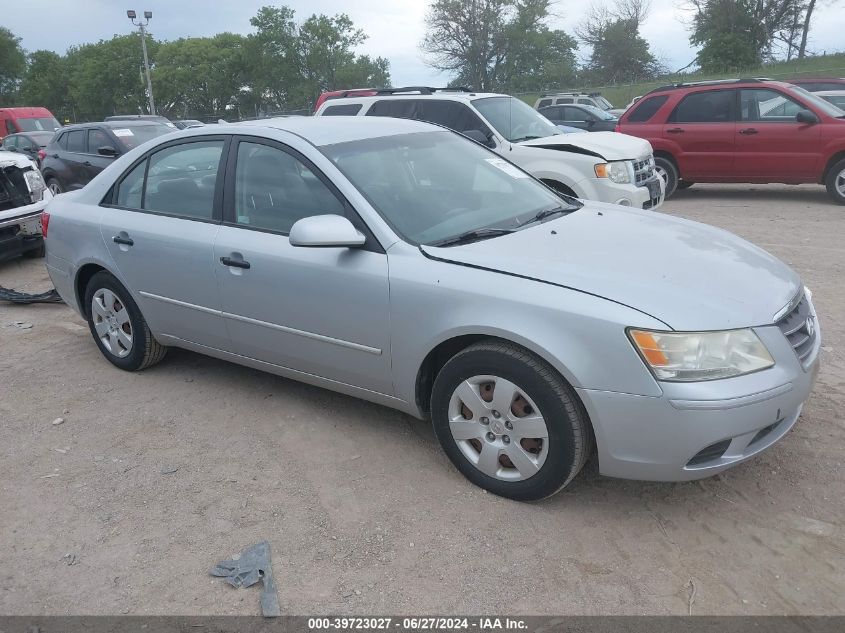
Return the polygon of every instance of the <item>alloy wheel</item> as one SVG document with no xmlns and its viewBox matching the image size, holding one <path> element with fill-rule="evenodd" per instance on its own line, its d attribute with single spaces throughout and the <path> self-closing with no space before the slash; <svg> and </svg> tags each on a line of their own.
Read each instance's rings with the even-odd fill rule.
<svg viewBox="0 0 845 633">
<path fill-rule="evenodd" d="M 839 195 L 845 197 L 845 168 L 835 177 L 834 186 L 836 190 Z"/>
<path fill-rule="evenodd" d="M 101 288 L 94 293 L 91 304 L 91 312 L 95 330 L 105 349 L 118 358 L 124 358 L 131 352 L 133 343 L 133 336 L 131 320 L 126 306 L 114 292 L 105 288 Z"/>
<path fill-rule="evenodd" d="M 450 432 L 459 449 L 470 463 L 486 475 L 502 481 L 520 481 L 530 478 L 541 469 L 548 455 L 548 431 L 545 419 L 533 400 L 517 385 L 503 378 L 490 375 L 480 375 L 469 378 L 458 385 L 451 396 L 448 411 Z"/>
</svg>

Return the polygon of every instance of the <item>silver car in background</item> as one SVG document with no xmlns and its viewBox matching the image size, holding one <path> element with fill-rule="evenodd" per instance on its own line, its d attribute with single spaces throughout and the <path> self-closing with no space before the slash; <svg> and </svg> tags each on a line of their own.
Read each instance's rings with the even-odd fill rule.
<svg viewBox="0 0 845 633">
<path fill-rule="evenodd" d="M 53 199 L 43 220 L 49 273 L 61 296 L 88 321 L 94 340 L 106 358 L 122 370 L 141 370 L 161 360 L 168 346 L 181 347 L 317 385 L 431 419 L 439 441 L 452 462 L 472 482 L 499 495 L 521 500 L 543 499 L 563 487 L 577 474 L 596 446 L 601 474 L 649 480 L 688 480 L 715 474 L 771 446 L 793 427 L 814 385 L 821 339 L 810 294 L 793 271 L 771 255 L 729 233 L 686 220 L 558 195 L 505 159 L 456 134 L 424 123 L 398 119 L 337 117 L 279 119 L 187 130 L 151 141 L 120 158 L 82 190 Z"/>
</svg>

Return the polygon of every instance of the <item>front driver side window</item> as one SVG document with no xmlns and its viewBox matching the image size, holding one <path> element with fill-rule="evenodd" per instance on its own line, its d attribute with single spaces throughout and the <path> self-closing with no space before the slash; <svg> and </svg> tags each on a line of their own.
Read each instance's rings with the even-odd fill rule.
<svg viewBox="0 0 845 633">
<path fill-rule="evenodd" d="M 313 171 L 296 157 L 275 147 L 257 143 L 240 142 L 237 151 L 237 164 L 235 172 L 235 220 L 237 224 L 287 234 L 295 222 L 306 217 L 328 214 L 345 215 L 344 205 Z"/>
</svg>

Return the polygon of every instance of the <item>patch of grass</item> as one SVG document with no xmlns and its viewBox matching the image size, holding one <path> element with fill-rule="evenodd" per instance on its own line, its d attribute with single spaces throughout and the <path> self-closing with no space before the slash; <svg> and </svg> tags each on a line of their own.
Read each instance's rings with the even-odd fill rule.
<svg viewBox="0 0 845 633">
<path fill-rule="evenodd" d="M 710 80 L 730 78 L 766 77 L 778 80 L 785 80 L 801 76 L 826 77 L 845 77 L 845 52 L 836 54 L 810 57 L 798 61 L 776 62 L 753 68 L 733 69 L 721 74 L 695 73 L 686 73 L 667 75 L 657 79 L 639 83 L 609 86 L 570 86 L 561 88 L 561 92 L 576 90 L 583 92 L 599 92 L 616 107 L 625 107 L 633 97 L 642 95 L 655 88 L 674 83 Z M 532 106 L 540 96 L 540 92 L 515 95 Z M 556 90 L 549 90 L 548 93 L 552 93 Z"/>
</svg>

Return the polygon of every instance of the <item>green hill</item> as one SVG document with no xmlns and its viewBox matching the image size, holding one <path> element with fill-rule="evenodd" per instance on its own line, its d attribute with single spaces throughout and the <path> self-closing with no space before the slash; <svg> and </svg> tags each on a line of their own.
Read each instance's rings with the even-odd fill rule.
<svg viewBox="0 0 845 633">
<path fill-rule="evenodd" d="M 657 79 L 642 83 L 608 86 L 586 86 L 582 85 L 561 87 L 561 91 L 569 91 L 575 89 L 585 92 L 599 92 L 616 107 L 624 107 L 633 97 L 642 95 L 655 88 L 672 83 L 708 80 L 727 78 L 767 77 L 780 80 L 785 80 L 799 76 L 845 77 L 845 52 L 836 54 L 810 57 L 800 61 L 778 62 L 747 69 L 734 69 L 723 74 L 690 73 L 667 75 Z M 540 93 L 528 93 L 516 95 L 533 106 Z"/>
</svg>

